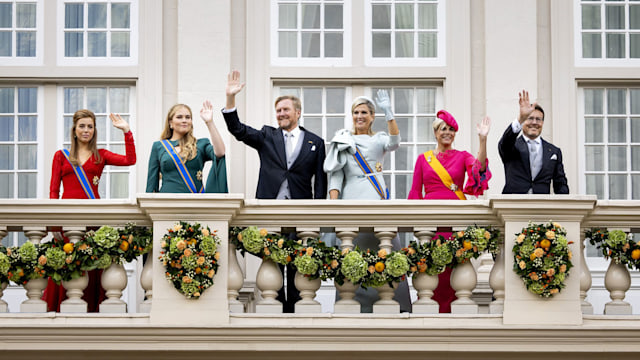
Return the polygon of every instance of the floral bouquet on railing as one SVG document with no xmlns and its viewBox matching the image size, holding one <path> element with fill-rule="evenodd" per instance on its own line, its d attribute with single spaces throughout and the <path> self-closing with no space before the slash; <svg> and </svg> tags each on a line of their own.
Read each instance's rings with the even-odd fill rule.
<svg viewBox="0 0 640 360">
<path fill-rule="evenodd" d="M 450 246 L 440 234 L 438 237 L 422 244 L 415 241 L 410 242 L 409 246 L 401 250 L 406 254 L 410 265 L 409 274 L 416 274 L 423 273 L 429 275 L 437 275 L 441 273 L 445 270 L 447 265 L 453 261 L 453 254 Z"/>
<path fill-rule="evenodd" d="M 12 247 L 7 249 L 7 256 L 9 257 L 11 265 L 7 275 L 8 279 L 20 285 L 26 284 L 29 280 L 41 278 L 45 276 L 45 272 L 43 262 L 46 263 L 45 250 L 40 244 L 37 245 L 30 242 L 27 242 L 19 247 Z"/>
<path fill-rule="evenodd" d="M 7 257 L 7 250 L 4 246 L 0 244 L 0 284 L 9 282 L 8 274 L 11 267 L 11 261 L 9 257 L 8 255 Z"/>
<path fill-rule="evenodd" d="M 243 229 L 238 232 L 233 241 L 234 245 L 243 253 L 248 252 L 263 259 L 268 258 L 281 265 L 285 265 L 292 261 L 294 253 L 301 245 L 302 241 L 300 240 L 297 241 L 274 234 L 269 233 L 266 229 L 259 229 L 254 226 Z"/>
<path fill-rule="evenodd" d="M 217 271 L 219 264 L 220 253 L 217 251 L 220 241 L 216 231 L 212 231 L 198 223 L 192 224 L 180 221 L 163 236 L 160 257 L 165 267 L 165 276 L 177 290 L 188 298 L 199 298 L 206 289 L 213 285 L 213 279 Z"/>
<path fill-rule="evenodd" d="M 120 243 L 117 250 L 120 262 L 130 262 L 132 261 L 141 255 L 147 253 L 152 249 L 153 233 L 151 227 L 141 226 L 137 226 L 133 223 L 127 223 L 124 228 L 119 230 Z"/>
<path fill-rule="evenodd" d="M 380 287 L 386 284 L 393 287 L 393 283 L 402 281 L 406 279 L 406 275 L 410 268 L 410 265 L 407 257 L 403 252 L 397 251 L 387 254 L 385 250 L 371 251 L 372 250 L 360 251 L 357 247 L 353 251 L 349 251 L 344 255 L 341 268 L 341 274 L 347 279 L 355 284 L 360 284 L 363 288 L 372 287 Z"/>
<path fill-rule="evenodd" d="M 468 227 L 462 231 L 454 232 L 449 243 L 454 254 L 454 260 L 451 265 L 453 267 L 466 262 L 473 258 L 478 258 L 483 251 L 488 250 L 494 254 L 498 254 L 500 241 L 499 238 L 500 232 L 496 229 L 480 227 L 474 225 Z"/>
<path fill-rule="evenodd" d="M 325 280 L 335 278 L 340 269 L 341 251 L 336 247 L 330 247 L 318 239 L 307 240 L 307 247 L 300 245 L 298 249 L 294 250 L 294 256 L 293 264 L 300 273 L 312 279 L 318 279 Z"/>
<path fill-rule="evenodd" d="M 551 297 L 565 287 L 565 280 L 572 266 L 571 260 L 572 254 L 568 247 L 572 242 L 567 241 L 565 229 L 559 223 L 535 224 L 530 222 L 517 236 L 512 250 L 514 255 L 514 270 L 520 277 L 529 291 L 542 297 Z"/>
<path fill-rule="evenodd" d="M 599 228 L 593 228 L 585 231 L 585 237 L 590 243 L 598 248 L 606 259 L 611 258 L 617 263 L 626 265 L 630 269 L 640 269 L 640 244 L 633 241 L 633 234 L 628 234 L 621 230 L 610 230 Z"/>
<path fill-rule="evenodd" d="M 105 269 L 115 262 L 122 263 L 122 256 L 125 252 L 124 248 L 128 249 L 129 245 L 127 240 L 121 239 L 118 230 L 110 226 L 105 225 L 94 231 L 92 230 L 87 232 L 84 239 L 88 247 L 92 248 L 92 255 L 87 259 L 85 259 L 84 270 Z"/>
</svg>

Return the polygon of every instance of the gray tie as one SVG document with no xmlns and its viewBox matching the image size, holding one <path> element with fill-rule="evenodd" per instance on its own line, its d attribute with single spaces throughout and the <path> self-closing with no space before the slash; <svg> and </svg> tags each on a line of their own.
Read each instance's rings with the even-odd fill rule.
<svg viewBox="0 0 640 360">
<path fill-rule="evenodd" d="M 536 146 L 536 142 L 532 140 L 527 140 L 528 144 L 529 144 L 530 166 L 532 177 L 532 179 L 536 179 L 535 178 L 539 172 L 541 167 L 540 165 L 538 147 Z"/>
<path fill-rule="evenodd" d="M 288 161 L 290 159 L 294 149 L 294 141 L 293 139 L 294 137 L 292 133 L 285 133 L 285 140 L 286 156 Z"/>
</svg>

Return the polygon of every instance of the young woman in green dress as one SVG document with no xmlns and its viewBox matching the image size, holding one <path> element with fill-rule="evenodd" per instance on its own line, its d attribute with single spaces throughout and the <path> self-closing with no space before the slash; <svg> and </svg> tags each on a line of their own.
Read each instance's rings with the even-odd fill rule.
<svg viewBox="0 0 640 360">
<path fill-rule="evenodd" d="M 199 114 L 209 130 L 211 141 L 206 138 L 196 139 L 193 134 L 192 111 L 186 104 L 176 104 L 169 110 L 160 141 L 154 142 L 149 161 L 146 192 L 179 193 L 228 193 L 226 173 L 225 152 L 225 147 L 221 137 L 213 121 L 213 108 L 211 102 L 206 100 Z M 205 162 L 210 160 L 213 162 L 207 178 L 206 186 L 203 186 L 203 171 Z"/>
</svg>

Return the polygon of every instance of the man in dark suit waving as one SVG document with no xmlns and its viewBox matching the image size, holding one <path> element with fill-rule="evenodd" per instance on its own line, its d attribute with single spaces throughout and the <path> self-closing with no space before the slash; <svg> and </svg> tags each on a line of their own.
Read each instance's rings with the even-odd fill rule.
<svg viewBox="0 0 640 360">
<path fill-rule="evenodd" d="M 502 194 L 550 194 L 551 181 L 553 183 L 554 194 L 568 194 L 569 190 L 563 166 L 561 150 L 557 147 L 541 138 L 541 134 L 544 122 L 544 110 L 536 103 L 530 103 L 528 92 L 523 90 L 519 95 L 519 105 L 520 109 L 519 116 L 507 128 L 499 142 L 499 153 L 504 165 L 505 173 L 505 184 Z M 523 136 L 518 136 L 521 130 Z"/>
<path fill-rule="evenodd" d="M 235 96 L 243 89 L 244 84 L 240 82 L 240 73 L 235 70 L 229 74 L 226 89 L 226 107 L 222 111 L 228 130 L 236 139 L 257 150 L 260 158 L 260 168 L 256 195 L 256 199 L 326 199 L 327 177 L 323 170 L 323 165 L 325 158 L 325 145 L 322 138 L 299 126 L 298 121 L 301 114 L 301 102 L 296 96 L 288 95 L 278 97 L 275 102 L 276 117 L 279 127 L 265 126 L 258 130 L 240 122 L 235 106 Z M 277 299 L 284 303 L 284 312 L 293 312 L 295 302 L 300 298 L 294 285 L 294 272 L 289 265 L 287 272 L 288 289 L 286 299 L 282 288 Z"/>
</svg>

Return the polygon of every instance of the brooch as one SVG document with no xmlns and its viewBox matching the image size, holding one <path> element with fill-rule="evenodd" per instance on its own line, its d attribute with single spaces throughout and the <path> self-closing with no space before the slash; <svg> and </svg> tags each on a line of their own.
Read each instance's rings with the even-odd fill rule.
<svg viewBox="0 0 640 360">
<path fill-rule="evenodd" d="M 455 192 L 456 191 L 458 190 L 458 186 L 456 184 L 452 183 L 449 188 L 450 188 L 450 190 Z"/>
<path fill-rule="evenodd" d="M 382 172 L 383 168 L 381 163 L 379 162 L 378 161 L 375 165 L 375 168 L 377 172 Z"/>
<path fill-rule="evenodd" d="M 427 162 L 430 163 L 432 159 L 431 156 L 428 156 L 427 158 Z"/>
<path fill-rule="evenodd" d="M 202 177 L 202 172 L 200 169 L 196 174 L 196 176 L 197 180 L 201 181 L 203 176 Z"/>
<path fill-rule="evenodd" d="M 100 178 L 98 176 L 94 176 L 92 180 L 94 186 L 95 185 L 97 186 L 99 183 Z"/>
</svg>

